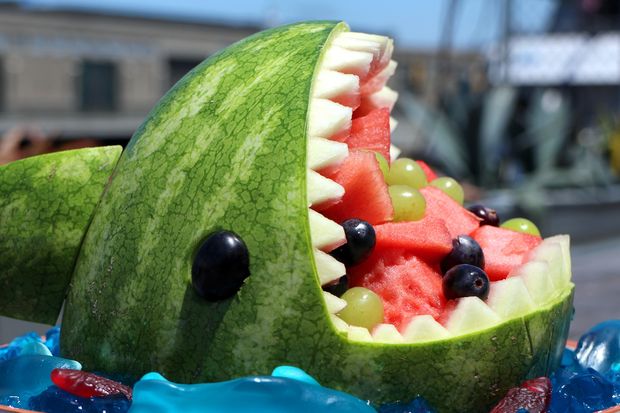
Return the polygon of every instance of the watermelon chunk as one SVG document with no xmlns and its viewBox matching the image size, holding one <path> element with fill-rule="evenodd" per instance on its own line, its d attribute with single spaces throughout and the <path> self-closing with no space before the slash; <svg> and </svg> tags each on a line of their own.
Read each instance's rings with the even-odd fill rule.
<svg viewBox="0 0 620 413">
<path fill-rule="evenodd" d="M 521 233 L 503 228 L 486 225 L 480 227 L 470 235 L 479 243 L 483 250 L 485 258 L 485 271 L 491 281 L 495 281 L 505 279 L 512 270 L 520 266 L 526 259 L 529 252 L 541 243 L 541 238 L 533 235 Z"/>
<path fill-rule="evenodd" d="M 370 289 L 381 297 L 384 305 L 384 322 L 395 325 L 400 331 L 404 330 L 413 316 L 420 315 L 430 315 L 435 318 L 439 317 L 447 303 L 442 290 L 442 276 L 417 256 L 407 254 L 402 250 L 394 249 L 392 250 L 375 250 L 369 259 L 360 265 L 349 269 L 351 286 L 360 286 Z"/>
<path fill-rule="evenodd" d="M 455 238 L 459 235 L 470 234 L 479 227 L 480 219 L 463 207 L 439 189 L 428 185 L 420 190 L 426 201 L 426 208 L 425 217 L 432 217 L 443 220 L 450 234 L 451 238 Z"/>
<path fill-rule="evenodd" d="M 390 113 L 388 109 L 384 108 L 374 110 L 367 115 L 359 118 L 353 119 L 351 128 L 350 135 L 346 141 L 350 150 L 357 149 L 365 149 L 380 153 L 386 160 L 390 159 L 389 151 L 390 149 Z"/>
<path fill-rule="evenodd" d="M 410 221 L 387 223 L 375 226 L 376 240 L 376 249 L 389 249 L 393 248 L 402 249 L 409 253 L 413 253 L 420 258 L 428 262 L 437 262 L 447 255 L 452 250 L 452 239 L 443 221 L 432 217 L 427 217 L 419 221 Z"/>
<path fill-rule="evenodd" d="M 394 213 L 387 186 L 374 153 L 365 151 L 353 150 L 345 160 L 336 168 L 327 168 L 321 172 L 325 176 L 335 181 L 345 188 L 345 193 L 340 201 L 327 207 L 319 205 L 315 208 L 327 217 L 339 223 L 351 218 L 358 218 L 369 222 L 374 225 L 393 220 Z"/>
<path fill-rule="evenodd" d="M 335 97 L 330 100 L 345 106 L 350 107 L 354 110 L 360 106 L 361 102 L 361 95 L 359 91 L 355 91 L 357 92 L 344 94 Z"/>
<path fill-rule="evenodd" d="M 429 167 L 427 163 L 421 160 L 416 160 L 416 161 L 422 169 L 424 172 L 429 183 L 438 177 L 436 173 Z"/>
</svg>

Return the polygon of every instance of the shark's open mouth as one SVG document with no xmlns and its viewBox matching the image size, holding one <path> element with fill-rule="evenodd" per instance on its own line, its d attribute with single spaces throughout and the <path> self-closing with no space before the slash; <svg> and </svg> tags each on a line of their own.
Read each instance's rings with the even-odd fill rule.
<svg viewBox="0 0 620 413">
<path fill-rule="evenodd" d="M 350 154 L 347 138 L 351 132 L 352 119 L 366 115 L 370 110 L 385 109 L 391 111 L 399 95 L 386 84 L 395 71 L 397 64 L 392 58 L 393 41 L 387 37 L 362 33 L 343 32 L 333 35 L 315 76 L 308 118 L 308 133 L 307 186 L 310 229 L 315 263 L 320 284 L 324 287 L 331 285 L 347 274 L 348 268 L 329 253 L 347 242 L 341 222 L 336 222 L 320 212 L 326 204 L 338 204 L 345 194 L 345 188 L 321 172 L 340 165 Z M 448 309 L 440 315 L 419 313 L 396 325 L 386 322 L 379 323 L 370 328 L 345 322 L 339 315 L 347 305 L 346 301 L 327 291 L 323 291 L 325 305 L 335 329 L 352 341 L 375 342 L 391 344 L 412 343 L 445 339 L 486 329 L 518 317 L 523 317 L 548 305 L 571 291 L 569 241 L 567 236 L 556 236 L 543 241 L 529 252 L 522 266 L 512 271 L 508 278 L 490 283 L 489 296 L 483 300 L 475 296 L 465 297 L 450 301 Z M 398 156 L 399 150 L 390 144 L 390 158 L 394 159 Z M 390 116 L 390 133 L 396 126 L 396 120 Z"/>
</svg>

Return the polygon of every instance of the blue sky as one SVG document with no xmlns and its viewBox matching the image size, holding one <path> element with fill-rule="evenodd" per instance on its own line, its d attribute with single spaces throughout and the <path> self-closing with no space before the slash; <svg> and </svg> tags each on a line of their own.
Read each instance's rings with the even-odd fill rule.
<svg viewBox="0 0 620 413">
<path fill-rule="evenodd" d="M 336 19 L 348 21 L 353 30 L 370 31 L 389 34 L 395 37 L 401 47 L 422 48 L 436 48 L 439 44 L 442 25 L 449 0 L 247 0 L 229 0 L 221 1 L 199 0 L 20 0 L 22 4 L 32 7 L 63 7 L 99 10 L 115 13 L 145 15 L 191 20 L 220 21 L 235 24 L 248 23 L 269 26 L 309 19 Z M 476 48 L 487 45 L 499 36 L 501 0 L 461 0 L 458 7 L 454 38 L 455 46 L 461 48 Z M 527 24 L 534 27 L 543 25 L 552 8 L 551 0 L 518 0 L 518 10 L 527 10 Z M 518 20 L 523 13 L 516 13 Z"/>
</svg>

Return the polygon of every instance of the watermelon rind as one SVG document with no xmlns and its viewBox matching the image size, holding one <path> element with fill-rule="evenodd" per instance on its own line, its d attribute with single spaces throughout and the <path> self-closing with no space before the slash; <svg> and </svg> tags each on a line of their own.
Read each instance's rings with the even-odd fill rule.
<svg viewBox="0 0 620 413">
<path fill-rule="evenodd" d="M 0 166 L 0 314 L 15 318 L 51 324 L 57 321 L 84 234 L 122 150 L 121 146 L 80 149 L 31 157 Z"/>
</svg>

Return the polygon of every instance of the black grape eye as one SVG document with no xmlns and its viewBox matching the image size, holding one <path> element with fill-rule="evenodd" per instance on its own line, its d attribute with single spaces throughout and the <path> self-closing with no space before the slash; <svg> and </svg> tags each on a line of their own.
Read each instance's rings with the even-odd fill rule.
<svg viewBox="0 0 620 413">
<path fill-rule="evenodd" d="M 249 264 L 249 254 L 247 246 L 238 235 L 230 231 L 219 231 L 211 234 L 204 240 L 197 253 L 192 266 L 192 285 L 200 296 L 210 301 L 222 300 L 233 296 L 241 287 L 245 279 L 250 275 Z"/>
</svg>

